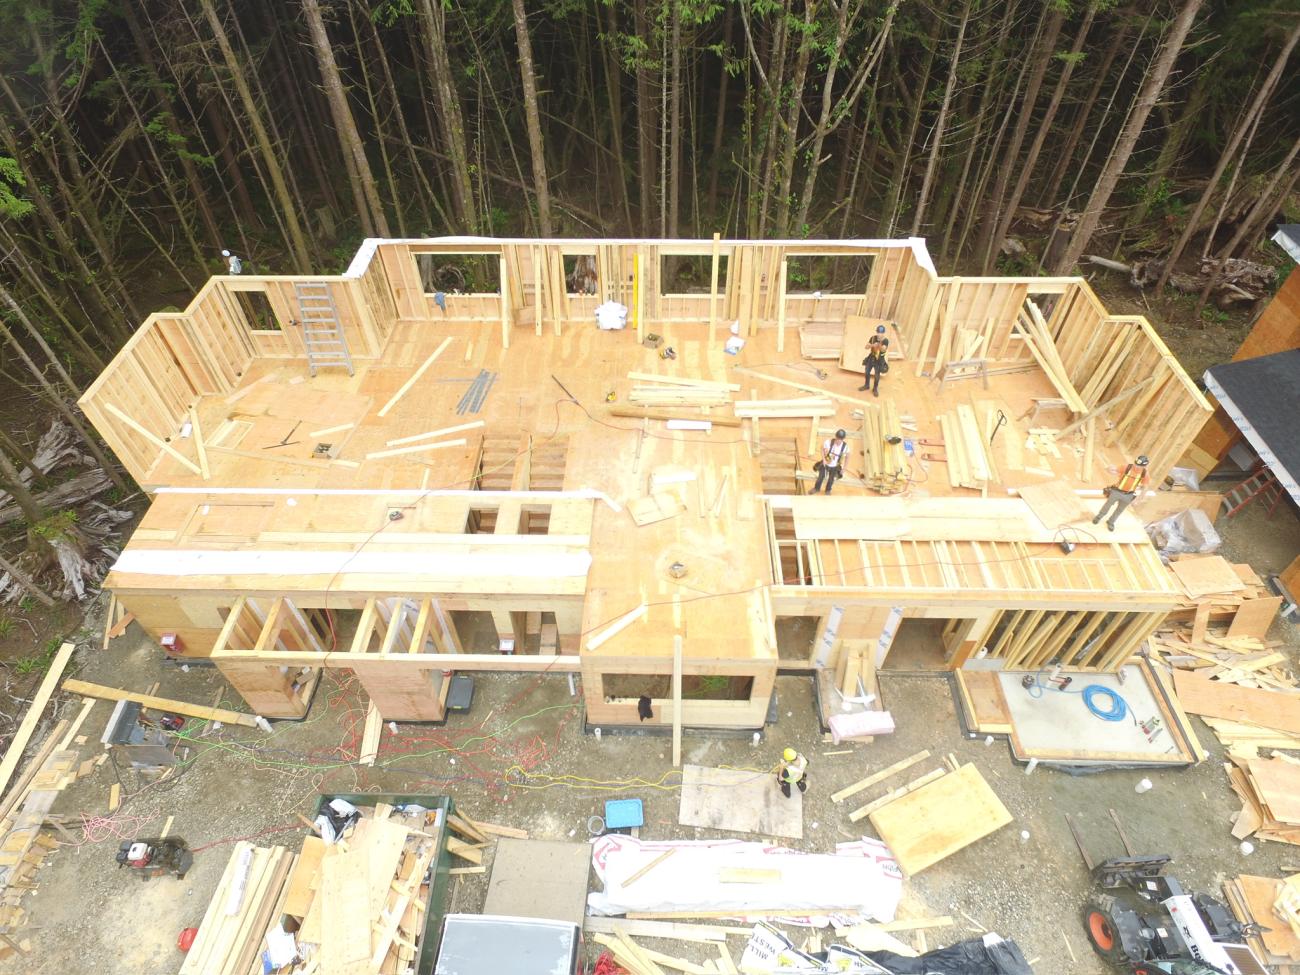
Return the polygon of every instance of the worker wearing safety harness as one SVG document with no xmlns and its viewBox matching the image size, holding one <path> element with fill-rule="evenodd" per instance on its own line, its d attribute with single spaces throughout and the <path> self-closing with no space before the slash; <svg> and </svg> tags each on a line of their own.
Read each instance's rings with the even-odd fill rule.
<svg viewBox="0 0 1300 975">
<path fill-rule="evenodd" d="M 1143 455 L 1136 458 L 1136 463 L 1127 464 L 1116 483 L 1106 489 L 1106 500 L 1101 509 L 1092 520 L 1093 524 L 1098 524 L 1106 515 L 1113 505 L 1114 509 L 1107 522 L 1107 527 L 1113 531 L 1118 518 L 1134 500 L 1138 492 L 1146 486 L 1148 476 L 1147 467 L 1149 462 L 1147 457 Z"/>
<path fill-rule="evenodd" d="M 825 494 L 830 495 L 835 480 L 843 476 L 843 463 L 847 453 L 846 430 L 838 429 L 835 433 L 834 438 L 824 441 L 822 458 L 814 467 L 818 471 L 813 493 L 819 493 L 825 480 Z"/>
<path fill-rule="evenodd" d="M 787 799 L 792 796 L 791 786 L 796 786 L 801 794 L 805 792 L 807 787 L 807 779 L 806 775 L 807 763 L 806 758 L 792 748 L 786 748 L 783 753 L 783 760 L 777 772 L 777 780 L 782 793 Z"/>
<path fill-rule="evenodd" d="M 889 368 L 886 356 L 888 351 L 889 341 L 885 325 L 878 325 L 868 344 L 866 356 L 863 360 L 864 376 L 864 385 L 859 387 L 859 391 L 864 391 L 871 387 L 872 394 L 878 397 L 878 390 L 880 378 Z M 874 384 L 872 379 L 874 374 Z"/>
</svg>

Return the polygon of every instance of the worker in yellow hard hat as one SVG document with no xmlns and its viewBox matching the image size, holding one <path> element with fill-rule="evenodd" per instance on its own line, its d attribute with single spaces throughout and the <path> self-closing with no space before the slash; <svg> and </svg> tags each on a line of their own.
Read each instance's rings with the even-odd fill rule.
<svg viewBox="0 0 1300 975">
<path fill-rule="evenodd" d="M 801 794 L 805 792 L 807 787 L 807 759 L 793 748 L 787 747 L 783 753 L 783 760 L 778 769 L 777 776 L 778 784 L 782 793 L 786 798 L 790 798 L 792 794 L 791 786 L 796 786 Z"/>
</svg>

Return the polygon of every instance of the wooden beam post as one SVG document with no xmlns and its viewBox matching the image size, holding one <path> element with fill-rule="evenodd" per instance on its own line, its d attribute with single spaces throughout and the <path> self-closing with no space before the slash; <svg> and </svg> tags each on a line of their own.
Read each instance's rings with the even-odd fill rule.
<svg viewBox="0 0 1300 975">
<path fill-rule="evenodd" d="M 503 348 L 509 349 L 511 321 L 509 302 L 509 291 L 508 287 L 506 261 L 503 253 L 499 258 L 500 304 L 500 311 L 502 322 L 502 334 Z"/>
<path fill-rule="evenodd" d="M 673 767 L 681 767 L 682 698 L 683 637 L 679 634 L 674 636 L 674 647 L 672 681 L 673 713 Z"/>
<path fill-rule="evenodd" d="M 778 277 L 777 299 L 778 305 L 777 309 L 778 323 L 777 352 L 784 352 L 786 319 L 787 260 L 782 256 Z"/>
<path fill-rule="evenodd" d="M 639 345 L 644 339 L 644 293 L 645 289 L 644 272 L 644 256 L 638 248 L 636 256 L 633 287 L 634 297 L 634 308 L 636 319 L 636 338 Z"/>
<path fill-rule="evenodd" d="M 717 305 L 720 256 L 719 252 L 720 246 L 720 234 L 715 232 L 712 239 L 711 268 L 711 283 L 709 313 L 709 346 L 711 350 L 714 342 L 717 322 Z"/>
</svg>

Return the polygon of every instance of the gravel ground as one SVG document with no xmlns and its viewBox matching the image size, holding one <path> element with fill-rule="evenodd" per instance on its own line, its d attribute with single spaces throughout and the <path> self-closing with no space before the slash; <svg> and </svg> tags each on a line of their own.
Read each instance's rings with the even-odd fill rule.
<svg viewBox="0 0 1300 975">
<path fill-rule="evenodd" d="M 250 728 L 226 729 L 193 742 L 187 766 L 171 780 L 143 787 L 127 777 L 127 801 L 111 819 L 104 819 L 114 771 L 108 762 L 63 792 L 55 808 L 79 842 L 51 854 L 26 902 L 31 956 L 0 963 L 0 973 L 172 973 L 182 962 L 174 943 L 181 929 L 199 922 L 237 838 L 297 846 L 303 834 L 294 814 L 312 812 L 319 792 L 448 792 L 470 816 L 527 828 L 535 838 L 586 840 L 588 820 L 614 795 L 636 795 L 646 802 L 646 838 L 690 838 L 721 834 L 679 826 L 668 738 L 584 733 L 580 706 L 562 675 L 480 677 L 472 714 L 452 717 L 444 728 L 404 725 L 385 733 L 379 768 L 352 765 L 364 702 L 353 683 L 329 677 L 304 723 L 278 723 L 271 737 Z M 1141 795 L 1133 787 L 1143 773 L 1124 770 L 1077 778 L 1042 767 L 1029 776 L 1010 760 L 1006 744 L 962 737 L 947 677 L 882 674 L 883 699 L 897 719 L 898 732 L 832 757 L 815 720 L 810 678 L 778 679 L 778 720 L 756 748 L 748 738 L 686 736 L 685 762 L 769 769 L 788 743 L 809 756 L 811 789 L 805 799 L 805 850 L 830 852 L 838 841 L 859 836 L 847 819 L 849 807 L 830 803 L 830 793 L 924 747 L 936 758 L 915 768 L 918 775 L 948 753 L 978 766 L 1015 818 L 1014 823 L 907 881 L 907 897 L 919 910 L 955 916 L 958 926 L 929 932 L 931 946 L 969 936 L 975 924 L 1017 941 L 1040 975 L 1089 975 L 1106 971 L 1088 948 L 1078 916 L 1091 885 L 1063 816 L 1074 816 L 1095 858 L 1123 853 L 1108 811 L 1114 809 L 1137 852 L 1173 854 L 1178 878 L 1192 889 L 1217 893 L 1219 882 L 1242 871 L 1269 875 L 1300 858 L 1289 846 L 1266 842 L 1247 860 L 1228 832 L 1239 804 L 1228 788 L 1217 741 L 1196 721 L 1211 759 L 1192 769 L 1148 772 L 1156 788 Z M 158 680 L 160 694 L 207 704 L 224 685 L 215 670 L 166 667 L 136 627 L 105 653 L 91 637 L 68 671 L 89 680 L 142 689 Z M 171 815 L 172 831 L 198 851 L 187 878 L 141 881 L 113 863 L 119 839 L 156 834 Z M 1274 572 L 1293 557 L 1300 528 L 1284 514 L 1272 523 L 1250 510 L 1224 527 L 1226 555 Z M 449 900 L 454 910 L 474 911 L 483 904 L 487 874 L 456 877 Z M 84 727 L 83 757 L 95 756 L 109 704 L 99 703 Z M 703 959 L 687 945 L 665 944 L 661 950 Z M 642 783 L 616 792 L 594 783 L 635 780 Z M 1295 628 L 1279 622 L 1274 635 L 1295 644 Z M 62 714 L 77 713 L 76 700 L 62 702 Z M 534 773 L 525 788 L 514 767 Z"/>
</svg>

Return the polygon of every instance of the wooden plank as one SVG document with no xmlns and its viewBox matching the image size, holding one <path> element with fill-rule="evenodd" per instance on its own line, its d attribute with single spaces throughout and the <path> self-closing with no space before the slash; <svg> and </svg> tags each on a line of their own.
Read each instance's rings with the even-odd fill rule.
<svg viewBox="0 0 1300 975">
<path fill-rule="evenodd" d="M 120 420 L 133 430 L 159 449 L 171 456 L 193 473 L 203 476 L 202 469 L 170 445 L 143 426 L 112 403 L 104 402 L 103 406 L 105 410 Z"/>
<path fill-rule="evenodd" d="M 1247 761 L 1250 779 L 1256 793 L 1263 802 L 1274 820 L 1290 825 L 1300 825 L 1300 767 L 1280 759 L 1265 760 L 1256 759 Z"/>
<path fill-rule="evenodd" d="M 35 729 L 39 723 L 46 705 L 58 684 L 63 672 L 75 649 L 75 643 L 67 642 L 62 645 L 52 661 L 9 745 L 0 764 L 0 794 L 5 790 Z"/>
<path fill-rule="evenodd" d="M 1246 585 L 1239 577 L 1226 560 L 1220 556 L 1215 555 L 1206 557 L 1190 559 L 1184 558 L 1171 563 L 1171 569 L 1189 596 L 1194 599 L 1207 595 L 1235 592 L 1245 589 Z"/>
<path fill-rule="evenodd" d="M 1214 681 L 1189 671 L 1175 670 L 1174 675 L 1175 688 L 1183 710 L 1194 714 L 1240 722 L 1300 735 L 1300 699 L 1273 691 L 1248 688 Z"/>
<path fill-rule="evenodd" d="M 301 852 L 288 879 L 286 896 L 283 907 L 284 913 L 300 918 L 305 916 L 316 893 L 321 864 L 326 848 L 324 840 L 316 836 L 305 836 L 303 842 Z"/>
<path fill-rule="evenodd" d="M 912 876 L 1011 822 L 1011 815 L 973 764 L 966 764 L 917 790 L 873 812 L 870 819 L 879 836 L 887 845 L 905 874 Z"/>
<path fill-rule="evenodd" d="M 1261 640 L 1266 639 L 1268 631 L 1282 604 L 1282 596 L 1273 596 L 1260 598 L 1243 600 L 1238 609 L 1227 632 L 1228 639 L 1238 637 L 1250 637 Z"/>
<path fill-rule="evenodd" d="M 773 884 L 780 883 L 782 879 L 782 872 L 778 869 L 749 868 L 739 867 L 721 867 L 718 872 L 718 880 L 722 883 L 749 884 Z"/>
<path fill-rule="evenodd" d="M 359 763 L 368 766 L 373 766 L 376 761 L 382 726 L 382 718 L 376 704 L 372 700 L 368 706 L 361 743 L 359 750 Z"/>
<path fill-rule="evenodd" d="M 674 376 L 662 374 L 631 371 L 627 374 L 628 378 L 638 382 L 651 382 L 698 389 L 739 391 L 742 385 L 685 376 Z"/>
<path fill-rule="evenodd" d="M 425 440 L 473 429 L 477 429 L 485 426 L 485 421 L 479 420 L 465 423 L 409 436 L 393 439 L 386 441 L 386 446 L 393 447 Z"/>
<path fill-rule="evenodd" d="M 452 447 L 462 447 L 467 444 L 467 440 L 462 438 L 427 444 L 421 444 L 366 453 L 366 460 L 378 459 Z"/>
<path fill-rule="evenodd" d="M 930 757 L 930 751 L 922 750 L 887 767 L 831 795 L 831 800 L 836 803 L 841 803 L 851 796 L 856 794 L 873 785 Z"/>
<path fill-rule="evenodd" d="M 901 787 L 882 796 L 851 812 L 849 817 L 851 822 L 857 822 L 878 810 L 938 779 L 948 773 L 949 769 L 945 767 L 933 770 L 923 775 Z"/>
<path fill-rule="evenodd" d="M 369 901 L 369 856 L 364 848 L 329 855 L 322 860 L 320 892 L 322 911 L 320 958 L 323 972 L 342 970 L 356 962 L 368 960 L 370 956 L 371 924 L 370 912 L 362 907 Z"/>
<path fill-rule="evenodd" d="M 414 384 L 442 353 L 451 342 L 451 336 L 444 338 L 442 342 L 424 362 L 407 380 L 378 412 L 378 416 L 384 417 L 401 398 L 406 395 Z M 508 344 L 508 333 L 506 333 L 506 344 Z"/>
<path fill-rule="evenodd" d="M 621 918 L 589 916 L 584 917 L 583 928 L 593 934 L 615 934 L 621 931 L 630 936 L 706 944 L 724 942 L 729 932 L 735 930 L 748 934 L 750 929 L 651 921 L 632 921 Z"/>
<path fill-rule="evenodd" d="M 647 606 L 643 603 L 611 624 L 596 635 L 588 639 L 586 648 L 589 652 L 599 647 L 624 629 L 644 616 L 647 611 Z"/>
<path fill-rule="evenodd" d="M 237 712 L 127 691 L 70 678 L 62 684 L 63 689 L 69 692 L 112 701 L 133 701 L 149 708 L 167 711 L 207 720 L 250 727 L 259 727 L 256 715 Z"/>
<path fill-rule="evenodd" d="M 482 821 L 469 820 L 475 828 L 484 833 L 495 835 L 521 839 L 528 839 L 530 834 L 525 830 Z"/>
<path fill-rule="evenodd" d="M 698 412 L 682 413 L 672 413 L 661 410 L 630 408 L 614 408 L 609 411 L 611 416 L 623 418 L 666 420 L 694 420 L 707 421 L 716 426 L 737 427 L 742 425 L 742 419 Z"/>
<path fill-rule="evenodd" d="M 623 888 L 630 886 L 670 857 L 677 851 L 676 847 L 667 850 L 656 857 L 650 862 L 636 871 L 629 877 L 618 885 Z"/>
<path fill-rule="evenodd" d="M 191 424 L 191 433 L 194 441 L 202 477 L 207 481 L 210 477 L 210 470 L 197 408 L 191 407 L 188 412 Z"/>
<path fill-rule="evenodd" d="M 672 682 L 672 751 L 673 767 L 681 768 L 682 703 L 683 637 L 679 634 L 674 636 Z"/>
</svg>

